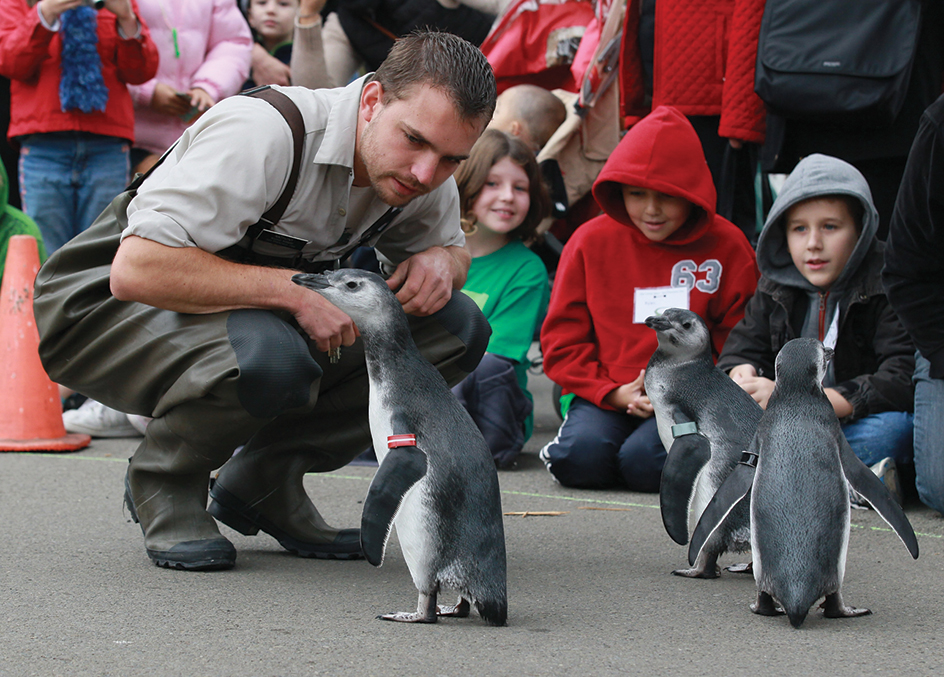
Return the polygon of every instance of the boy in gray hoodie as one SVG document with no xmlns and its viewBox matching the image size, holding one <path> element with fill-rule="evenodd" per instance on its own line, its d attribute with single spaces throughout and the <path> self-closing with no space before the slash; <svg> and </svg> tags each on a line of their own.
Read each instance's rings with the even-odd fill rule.
<svg viewBox="0 0 944 677">
<path fill-rule="evenodd" d="M 913 464 L 914 345 L 887 300 L 881 281 L 884 245 L 875 236 L 879 221 L 866 180 L 853 166 L 837 158 L 816 154 L 803 159 L 789 176 L 773 206 L 757 244 L 757 261 L 762 277 L 742 319 L 730 333 L 717 363 L 764 408 L 774 385 L 774 358 L 786 342 L 798 337 L 816 338 L 835 351 L 822 384 L 855 454 L 880 475 L 899 464 Z M 894 489 L 891 473 L 885 482 Z"/>
</svg>

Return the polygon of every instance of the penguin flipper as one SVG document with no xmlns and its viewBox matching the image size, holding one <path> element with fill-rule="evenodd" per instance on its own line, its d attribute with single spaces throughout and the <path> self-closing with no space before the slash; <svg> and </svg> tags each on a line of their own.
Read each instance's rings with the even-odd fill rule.
<svg viewBox="0 0 944 677">
<path fill-rule="evenodd" d="M 704 510 L 693 533 L 688 553 L 690 564 L 694 564 L 703 546 L 737 504 L 746 497 L 752 487 L 756 466 L 756 455 L 749 452 L 744 452 L 745 456 L 754 458 L 741 459 L 721 485 Z"/>
<path fill-rule="evenodd" d="M 660 506 L 663 523 L 668 534 L 677 544 L 684 545 L 688 542 L 688 516 L 690 500 L 697 475 L 711 457 L 710 441 L 698 433 L 681 435 L 675 439 L 668 454 L 662 471 L 660 489 Z"/>
<path fill-rule="evenodd" d="M 855 455 L 844 436 L 840 436 L 840 460 L 845 477 L 854 490 L 863 496 L 898 535 L 914 559 L 918 558 L 918 543 L 912 527 L 905 514 L 878 477 Z"/>
<path fill-rule="evenodd" d="M 390 450 L 373 478 L 364 503 L 361 527 L 361 545 L 366 558 L 371 565 L 378 566 L 382 564 L 384 551 L 391 529 L 393 520 L 404 496 L 427 473 L 427 461 L 426 454 L 415 446 L 402 446 Z"/>
</svg>

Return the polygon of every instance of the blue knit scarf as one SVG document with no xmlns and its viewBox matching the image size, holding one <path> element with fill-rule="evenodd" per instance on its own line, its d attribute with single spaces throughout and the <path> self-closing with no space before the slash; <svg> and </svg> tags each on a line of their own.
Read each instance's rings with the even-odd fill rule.
<svg viewBox="0 0 944 677">
<path fill-rule="evenodd" d="M 97 12 L 90 7 L 82 6 L 64 12 L 60 17 L 61 56 L 59 97 L 62 111 L 79 110 L 85 113 L 96 111 L 105 111 L 109 93 L 103 79 L 101 70 L 102 64 L 98 53 Z"/>
</svg>

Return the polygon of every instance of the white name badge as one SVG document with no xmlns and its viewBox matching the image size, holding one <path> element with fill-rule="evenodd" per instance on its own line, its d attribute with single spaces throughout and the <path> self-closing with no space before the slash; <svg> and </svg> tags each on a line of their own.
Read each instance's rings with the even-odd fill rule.
<svg viewBox="0 0 944 677">
<path fill-rule="evenodd" d="M 636 288 L 634 292 L 634 314 L 633 323 L 642 324 L 649 316 L 656 315 L 669 308 L 677 308 L 689 310 L 689 291 L 687 287 L 659 287 L 655 288 Z"/>
</svg>

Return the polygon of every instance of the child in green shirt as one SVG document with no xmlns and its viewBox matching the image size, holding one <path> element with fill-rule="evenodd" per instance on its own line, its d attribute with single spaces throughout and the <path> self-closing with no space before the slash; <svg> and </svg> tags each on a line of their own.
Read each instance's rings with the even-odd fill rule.
<svg viewBox="0 0 944 677">
<path fill-rule="evenodd" d="M 482 136 L 456 174 L 466 234 L 466 246 L 473 258 L 463 291 L 475 301 L 491 324 L 492 332 L 486 354 L 478 368 L 453 389 L 483 433 L 499 468 L 510 468 L 531 433 L 533 405 L 527 386 L 528 350 L 547 308 L 549 291 L 547 271 L 539 257 L 523 243 L 535 236 L 535 229 L 549 211 L 549 199 L 533 152 L 521 141 L 503 132 L 488 130 Z"/>
</svg>

